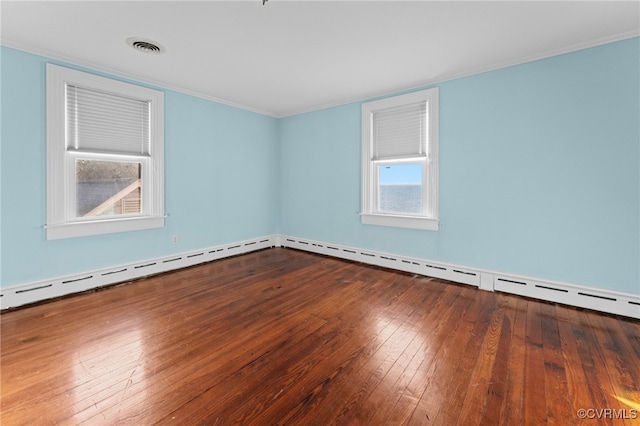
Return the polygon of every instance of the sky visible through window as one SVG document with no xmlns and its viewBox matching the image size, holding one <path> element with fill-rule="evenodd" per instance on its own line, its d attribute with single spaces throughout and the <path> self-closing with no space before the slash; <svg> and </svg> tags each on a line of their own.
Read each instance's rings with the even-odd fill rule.
<svg viewBox="0 0 640 426">
<path fill-rule="evenodd" d="M 380 166 L 379 173 L 379 181 L 381 185 L 390 184 L 422 184 L 422 164 L 397 164 L 395 165 L 386 165 Z"/>
<path fill-rule="evenodd" d="M 379 166 L 378 211 L 387 213 L 406 214 L 418 214 L 422 212 L 422 164 L 388 164 Z"/>
</svg>

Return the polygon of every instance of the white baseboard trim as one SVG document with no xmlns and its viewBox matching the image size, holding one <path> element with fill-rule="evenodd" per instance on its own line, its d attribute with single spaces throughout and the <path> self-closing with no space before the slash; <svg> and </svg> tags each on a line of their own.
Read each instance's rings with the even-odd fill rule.
<svg viewBox="0 0 640 426">
<path fill-rule="evenodd" d="M 0 289 L 0 309 L 6 309 L 141 278 L 152 275 L 263 249 L 280 246 L 359 262 L 474 286 L 486 291 L 499 291 L 633 318 L 640 319 L 640 295 L 619 292 L 606 289 L 589 287 L 463 266 L 443 262 L 405 256 L 284 235 L 273 235 L 207 248 L 139 262 L 8 287 Z"/>
<path fill-rule="evenodd" d="M 374 265 L 475 286 L 483 290 L 504 292 L 577 307 L 634 318 L 640 319 L 640 295 L 619 292 L 611 290 L 584 286 L 481 269 L 435 261 L 352 247 L 291 236 L 281 235 L 276 239 L 282 246 Z"/>
<path fill-rule="evenodd" d="M 139 262 L 76 274 L 3 288 L 0 289 L 0 309 L 7 309 L 58 297 L 133 280 L 152 275 L 246 253 L 254 251 L 277 246 L 277 236 L 266 236 L 264 237 L 226 244 L 195 251 L 186 252 L 160 258 L 144 260 Z"/>
</svg>

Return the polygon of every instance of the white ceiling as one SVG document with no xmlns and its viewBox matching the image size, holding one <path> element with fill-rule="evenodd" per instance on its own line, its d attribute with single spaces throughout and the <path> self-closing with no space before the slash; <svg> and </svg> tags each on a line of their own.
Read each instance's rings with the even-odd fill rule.
<svg viewBox="0 0 640 426">
<path fill-rule="evenodd" d="M 2 44 L 156 84 L 276 117 L 281 117 L 415 87 L 612 41 L 640 35 L 640 1 L 598 2 L 567 1 L 563 2 L 413 1 L 299 1 L 271 0 L 263 6 L 262 0 L 208 1 L 3 1 L 1 5 L 1 38 Z M 136 36 L 153 40 L 167 48 L 165 53 L 155 56 L 135 51 L 126 44 L 125 39 Z"/>
</svg>

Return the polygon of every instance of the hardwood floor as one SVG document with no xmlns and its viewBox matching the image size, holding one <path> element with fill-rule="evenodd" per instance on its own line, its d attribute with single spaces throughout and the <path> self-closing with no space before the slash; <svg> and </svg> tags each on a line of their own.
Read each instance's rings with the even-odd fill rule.
<svg viewBox="0 0 640 426">
<path fill-rule="evenodd" d="M 1 421 L 3 425 L 87 424 L 274 425 L 395 425 L 640 424 L 640 322 L 532 300 L 286 249 L 270 249 L 1 314 Z"/>
</svg>

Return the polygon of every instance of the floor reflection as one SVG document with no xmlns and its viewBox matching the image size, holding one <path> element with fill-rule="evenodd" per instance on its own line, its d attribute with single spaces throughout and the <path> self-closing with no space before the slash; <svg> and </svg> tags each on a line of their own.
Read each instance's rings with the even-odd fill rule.
<svg viewBox="0 0 640 426">
<path fill-rule="evenodd" d="M 118 329 L 96 340 L 92 340 L 80 345 L 75 352 L 73 370 L 73 394 L 75 409 L 74 420 L 78 422 L 87 421 L 95 417 L 96 421 L 106 421 L 113 423 L 123 419 L 131 419 L 139 411 L 147 396 L 145 348 L 142 334 L 139 328 L 123 331 Z"/>
<path fill-rule="evenodd" d="M 379 347 L 374 354 L 375 361 L 379 364 L 378 368 L 384 376 L 380 384 L 389 390 L 396 389 L 405 389 L 412 382 L 416 380 L 422 382 L 426 373 L 422 367 L 424 356 L 429 350 L 428 336 L 421 332 L 420 327 L 416 326 L 404 318 L 400 320 L 396 318 L 391 319 L 381 315 L 374 323 L 375 339 L 378 343 Z M 393 369 L 396 374 L 386 374 Z"/>
</svg>

